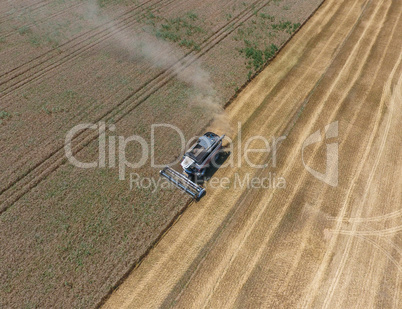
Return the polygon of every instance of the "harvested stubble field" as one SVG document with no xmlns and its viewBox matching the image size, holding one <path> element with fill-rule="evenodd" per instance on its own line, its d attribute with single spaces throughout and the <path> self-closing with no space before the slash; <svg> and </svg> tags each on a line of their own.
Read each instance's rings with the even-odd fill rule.
<svg viewBox="0 0 402 309">
<path fill-rule="evenodd" d="M 264 65 L 320 4 L 322 0 L 212 1 L 148 0 L 139 1 L 121 0 L 105 0 L 91 1 L 65 0 L 51 1 L 36 0 L 32 1 L 7 1 L 0 4 L 0 168 L 0 308 L 34 308 L 41 307 L 84 308 L 96 306 L 137 262 L 187 203 L 187 197 L 174 191 L 129 190 L 128 181 L 118 181 L 118 168 L 79 169 L 66 162 L 64 144 L 66 133 L 77 124 L 102 122 L 115 125 L 114 136 L 140 135 L 149 141 L 151 123 L 169 123 L 183 130 L 187 138 L 199 134 L 214 119 L 209 110 L 219 114 L 220 108 Z M 98 156 L 98 131 L 86 130 L 74 136 L 73 151 L 77 158 L 88 163 Z M 155 155 L 157 162 L 167 162 L 176 157 L 179 144 L 174 132 L 167 131 L 157 136 Z M 157 177 L 158 169 L 151 169 L 148 165 L 135 171 L 143 176 Z M 127 157 L 136 158 L 139 149 L 128 146 Z"/>
<path fill-rule="evenodd" d="M 253 155 L 254 164 L 272 163 L 257 171 L 246 164 L 245 156 L 241 156 L 242 165 L 218 170 L 217 177 L 229 177 L 232 185 L 237 175 L 266 176 L 273 172 L 286 180 L 286 187 L 270 188 L 208 187 L 208 195 L 198 203 L 191 205 L 143 261 L 105 303 L 105 308 L 396 308 L 402 307 L 402 241 L 400 235 L 402 228 L 402 136 L 400 126 L 402 122 L 402 35 L 402 1 L 382 1 L 360 0 L 349 1 L 327 0 L 278 55 L 246 88 L 226 110 L 229 120 L 242 123 L 241 137 L 243 141 L 252 136 L 287 136 L 278 149 L 276 166 L 270 160 L 271 154 L 259 153 Z M 337 144 L 338 181 L 329 185 L 308 172 L 302 160 L 304 142 L 313 136 L 316 141 L 304 149 L 304 163 L 318 171 L 325 171 L 327 151 Z M 335 171 L 336 164 L 332 161 L 329 171 Z M 232 155 L 236 158 L 239 153 L 234 151 Z"/>
</svg>

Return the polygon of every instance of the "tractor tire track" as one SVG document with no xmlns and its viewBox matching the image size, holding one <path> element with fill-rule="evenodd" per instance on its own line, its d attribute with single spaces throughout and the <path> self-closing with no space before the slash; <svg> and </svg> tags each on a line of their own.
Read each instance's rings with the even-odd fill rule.
<svg viewBox="0 0 402 309">
<path fill-rule="evenodd" d="M 231 257 L 229 262 L 223 260 L 222 263 L 226 267 L 218 279 L 218 281 L 214 283 L 215 287 L 211 292 L 203 307 L 210 306 L 215 307 L 217 306 L 232 307 L 239 290 L 237 292 L 232 290 L 232 302 L 223 304 L 212 304 L 208 303 L 216 291 L 217 287 L 221 284 L 221 282 L 228 271 L 230 266 L 235 262 L 235 258 L 242 248 L 246 240 L 255 229 L 255 225 L 264 217 L 262 216 L 269 204 L 273 196 L 271 195 L 263 208 L 262 206 L 256 218 L 248 220 L 253 224 L 250 226 L 244 224 L 245 235 L 242 241 L 236 244 L 236 250 Z M 236 278 L 235 281 L 240 282 L 237 286 L 241 289 L 260 258 L 268 242 L 264 242 L 257 247 L 259 247 L 258 251 L 252 255 L 252 259 L 247 264 L 247 269 L 243 270 L 243 274 L 242 279 Z M 279 221 L 271 223 L 272 229 L 272 233 L 275 233 L 275 231 L 281 222 L 283 215 L 278 215 Z M 332 122 L 338 117 L 337 112 L 342 107 L 340 106 L 332 115 L 328 121 L 328 123 Z M 292 161 L 286 166 L 291 167 L 298 159 L 298 154 L 295 153 L 290 160 Z M 308 177 L 306 174 L 298 180 L 294 190 Z M 321 113 L 317 111 L 316 117 L 310 123 L 311 129 Z M 350 87 L 345 93 L 344 97 L 345 99 L 354 83 L 347 86 Z M 281 212 L 281 214 L 285 214 L 287 210 L 286 206 Z M 268 118 L 267 123 L 276 118 L 274 116 L 273 119 Z M 285 168 L 284 174 L 286 175 L 289 171 Z M 265 239 L 266 241 L 270 240 L 269 234 Z M 360 108 L 361 110 L 365 104 L 360 104 Z M 295 190 L 289 196 L 296 194 Z M 316 153 L 318 149 L 316 149 L 312 156 Z M 341 102 L 345 100 L 341 98 Z M 321 109 L 324 107 L 322 104 Z M 286 97 L 283 99 L 286 101 Z M 286 205 L 290 207 L 290 204 Z"/>
<path fill-rule="evenodd" d="M 122 15 L 103 24 L 95 27 L 95 29 L 86 32 L 64 43 L 56 48 L 53 48 L 45 53 L 34 58 L 18 67 L 12 69 L 2 74 L 4 80 L 0 82 L 0 86 L 6 86 L 2 90 L 0 98 L 4 97 L 8 94 L 18 89 L 29 82 L 36 80 L 50 70 L 76 58 L 88 50 L 104 41 L 120 31 L 126 29 L 136 22 L 135 18 L 151 7 L 154 7 L 154 10 L 159 9 L 158 4 L 165 1 L 160 0 L 146 8 L 141 8 L 146 4 L 155 0 L 149 0 L 142 4 L 137 6 Z M 29 77 L 14 81 L 16 79 L 27 74 Z M 176 0 L 170 0 L 164 5 L 168 5 Z M 108 26 L 115 26 L 114 30 L 110 31 Z M 16 73 L 7 79 L 6 77 L 15 71 Z M 129 15 L 135 11 L 135 16 Z M 38 70 L 35 72 L 30 72 L 34 69 Z M 29 68 L 22 68 L 27 65 Z M 90 41 L 95 39 L 95 43 Z M 130 20 L 134 17 L 134 21 Z M 44 65 L 43 69 L 40 65 Z M 11 82 L 11 85 L 6 85 Z M 138 8 L 140 11 L 136 12 Z M 39 61 L 38 64 L 34 62 Z M 46 63 L 51 62 L 50 65 Z M 28 66 L 34 64 L 30 67 Z"/>
<path fill-rule="evenodd" d="M 293 266 L 287 275 L 285 279 L 285 283 L 282 286 L 287 287 L 290 280 L 294 273 L 297 268 L 301 258 L 301 256 L 307 243 L 307 238 L 306 236 L 310 234 L 311 230 L 314 225 L 310 225 L 310 227 L 307 223 L 307 232 L 303 231 L 305 236 L 304 238 L 303 236 L 303 241 L 299 249 L 298 250 L 295 261 L 293 264 Z M 316 218 L 320 210 L 314 210 L 314 214 L 310 214 Z M 323 192 L 320 196 L 320 200 L 321 202 L 318 202 L 318 205 L 322 203 L 322 199 L 324 196 L 325 192 Z M 353 9 L 357 3 L 357 1 L 354 6 L 349 11 L 349 13 L 353 11 Z M 385 52 L 382 58 L 381 63 L 383 62 L 385 56 Z M 329 220 L 328 216 L 325 216 L 326 220 Z M 350 130 L 348 130 L 349 133 L 345 133 L 348 137 Z M 360 106 L 359 111 L 363 108 Z M 300 78 L 303 79 L 304 77 Z M 366 4 L 368 3 L 367 1 Z M 313 65 L 314 67 L 314 62 Z"/>
<path fill-rule="evenodd" d="M 122 22 L 124 27 L 122 28 L 117 27 L 113 33 L 105 34 L 108 36 L 107 38 L 103 37 L 99 40 L 95 42 L 91 45 L 80 48 L 72 53 L 66 57 L 62 55 L 60 60 L 50 65 L 45 67 L 46 72 L 38 72 L 39 76 L 35 77 L 34 74 L 31 79 L 22 83 L 24 84 L 17 86 L 19 88 L 37 79 L 43 77 L 48 79 L 57 74 L 57 72 L 53 72 L 53 76 L 51 73 L 55 68 L 65 64 L 66 63 L 77 58 L 101 43 L 108 38 L 113 37 L 113 34 L 117 33 L 131 26 Z M 229 29 L 241 19 L 245 16 L 243 15 L 251 12 L 253 6 L 262 1 L 263 0 L 259 0 L 254 2 L 251 6 L 245 9 L 231 20 L 224 24 L 222 27 L 215 31 L 201 43 L 201 53 L 202 51 L 202 46 L 212 39 L 216 36 Z M 178 59 L 177 63 L 172 64 L 171 68 L 176 65 L 180 62 L 186 59 L 188 56 L 198 54 L 192 50 L 186 53 L 180 58 Z M 157 75 L 149 80 L 144 84 L 138 88 L 133 92 L 137 92 L 165 71 L 164 69 L 162 72 Z M 173 2 L 175 0 L 171 0 L 170 3 L 164 3 L 165 6 Z M 3 95 L 6 96 L 7 92 L 3 90 Z M 14 101 L 10 100 L 9 104 L 12 104 Z M 73 46 L 75 47 L 81 43 L 79 43 Z M 7 107 L 7 104 L 4 104 L 4 107 Z M 160 9 L 160 7 L 156 7 L 156 9 Z M 134 24 L 137 21 L 133 21 Z M 22 74 L 18 74 L 19 77 Z M 167 71 L 170 67 L 166 69 Z M 2 85 L 1 81 L 0 85 Z"/>
<path fill-rule="evenodd" d="M 0 87 L 27 73 L 41 65 L 45 64 L 43 68 L 39 68 L 38 72 L 30 73 L 28 78 L 21 80 L 14 81 L 11 85 L 7 86 L 1 91 L 0 98 L 4 98 L 11 93 L 29 83 L 39 80 L 43 77 L 50 77 L 49 72 L 71 61 L 76 59 L 103 42 L 114 35 L 129 28 L 138 21 L 134 19 L 148 7 L 134 16 L 130 16 L 124 19 L 114 20 L 107 22 L 106 25 L 114 25 L 115 29 L 111 31 L 107 28 L 89 36 L 69 47 L 65 46 L 71 42 L 69 41 L 56 48 L 55 48 L 48 52 L 55 52 L 56 55 L 42 61 L 38 64 L 14 75 L 8 79 L 0 82 Z M 214 32 L 201 43 L 201 52 L 202 50 L 202 45 L 216 35 L 217 35 L 226 28 L 230 28 L 232 24 L 236 23 L 246 14 L 252 12 L 254 7 L 264 0 L 257 0 L 250 5 L 219 29 Z M 166 1 L 160 0 L 151 6 L 155 6 L 154 10 L 160 9 L 159 3 L 164 2 L 162 6 L 167 6 L 174 2 L 175 0 Z M 83 46 L 78 46 L 88 41 L 93 39 L 98 35 L 102 35 L 93 42 L 90 42 Z M 20 68 L 18 67 L 3 74 L 4 77 Z M 193 50 L 185 54 L 179 61 L 183 59 L 187 56 L 193 53 Z M 23 65 L 26 65 L 40 57 L 46 57 L 43 54 Z M 70 41 L 74 41 L 88 33 L 85 33 Z M 58 56 L 51 64 L 46 64 L 49 61 L 53 59 Z M 132 12 L 130 12 L 122 14 L 123 17 Z M 76 50 L 70 51 L 70 50 L 78 47 Z M 150 0 L 146 3 L 153 1 L 154 0 Z M 67 56 L 63 55 L 68 52 Z M 60 50 L 64 51 L 60 54 Z M 133 17 L 134 20 L 130 21 Z"/>
<path fill-rule="evenodd" d="M 328 267 L 330 254 L 335 246 L 337 238 L 333 237 L 330 245 L 328 250 L 327 248 L 326 254 L 320 267 L 309 289 L 312 294 L 307 294 L 305 298 L 305 302 L 303 305 L 304 309 L 310 307 L 315 298 L 314 294 L 318 291 L 317 286 L 321 284 L 322 277 L 325 271 L 323 267 Z M 344 217 L 347 209 L 349 198 L 353 190 L 354 186 L 353 184 L 349 189 L 345 201 L 338 217 Z M 362 42 L 365 34 L 368 30 L 368 27 L 366 27 L 363 32 L 360 36 L 360 38 L 354 48 L 352 55 L 358 51 L 359 42 Z M 337 275 L 335 276 L 335 280 L 339 280 L 340 269 L 344 268 L 342 266 L 347 259 L 343 258 L 340 266 L 336 269 L 338 269 Z M 373 130 L 370 140 L 366 149 L 371 149 L 370 147 L 374 138 L 376 131 Z M 380 3 L 376 8 L 376 13 L 371 14 L 371 20 L 374 20 L 374 17 L 381 7 Z M 358 71 L 360 76 L 360 71 L 365 61 L 359 61 L 360 68 L 354 72 Z M 350 63 L 349 68 L 352 66 L 352 61 L 356 59 L 356 56 L 348 58 Z M 377 33 L 372 40 L 371 46 L 373 45 L 378 36 L 379 32 Z M 363 59 L 367 59 L 369 52 L 372 48 L 368 48 L 366 53 Z M 327 295 L 331 295 L 335 287 L 333 285 Z M 354 180 L 355 179 L 360 176 L 360 172 L 356 172 Z M 324 301 L 324 306 L 328 306 L 328 299 Z M 386 15 L 385 13 L 381 23 L 384 22 Z M 360 164 L 358 170 L 358 171 L 362 169 L 362 164 Z M 340 229 L 341 227 L 338 223 L 336 230 Z M 341 70 L 346 70 L 347 63 Z M 374 26 L 372 22 L 369 22 L 368 25 Z M 368 156 L 367 151 L 364 156 Z M 358 77 L 358 74 L 355 74 L 356 78 Z M 364 160 L 360 161 L 364 163 Z"/>
<path fill-rule="evenodd" d="M 321 65 L 321 77 L 312 85 L 294 81 L 291 74 L 300 71 L 300 79 L 312 82 L 312 77 L 303 70 L 303 66 L 291 58 L 291 47 L 284 49 L 269 68 L 275 73 L 263 73 L 238 100 L 241 104 L 228 109 L 228 113 L 235 121 L 242 119 L 246 126 L 245 138 L 258 134 L 283 132 L 283 126 L 295 123 L 295 129 L 285 134 L 291 140 L 284 145 L 290 149 L 280 166 L 281 175 L 296 182 L 284 193 L 263 193 L 262 189 L 253 194 L 251 189 L 240 189 L 228 192 L 222 189 L 211 190 L 211 194 L 201 201 L 201 206 L 191 207 L 143 262 L 105 304 L 105 308 L 158 307 L 192 308 L 215 307 L 316 307 L 333 305 L 335 292 L 346 264 L 353 266 L 359 263 L 358 254 L 350 256 L 351 238 L 339 237 L 339 231 L 349 231 L 345 227 L 346 214 L 360 219 L 369 188 L 376 188 L 373 180 L 386 148 L 393 157 L 398 146 L 394 143 L 390 150 L 386 137 L 392 125 L 394 133 L 397 126 L 383 115 L 384 108 L 393 109 L 383 99 L 378 104 L 373 98 L 383 80 L 400 72 L 396 52 L 399 40 L 397 36 L 398 22 L 387 28 L 385 24 L 399 18 L 400 4 L 386 0 L 379 2 L 368 0 L 360 8 L 354 3 L 346 3 L 358 13 L 354 24 L 342 23 L 343 40 L 338 43 L 330 63 Z M 348 156 L 343 164 L 344 179 L 336 189 L 317 185 L 299 163 L 297 150 L 301 148 L 304 140 L 317 126 L 338 120 L 345 126 L 339 146 L 341 152 Z M 401 266 L 397 258 L 390 254 L 390 248 L 399 254 L 401 250 L 392 242 L 385 247 L 370 238 L 379 236 L 361 235 L 352 227 L 355 236 L 368 242 L 398 268 L 397 286 Z M 318 203 L 311 218 L 302 221 L 294 212 L 305 195 Z M 330 1 L 313 18 L 310 26 L 320 22 L 334 6 L 346 4 Z M 293 235 L 289 229 L 297 231 L 303 241 L 299 244 L 293 239 L 290 243 L 297 247 L 281 253 L 282 242 Z M 316 52 L 311 47 L 297 56 L 308 64 L 304 68 L 313 72 L 318 65 L 305 54 Z M 304 84 L 308 94 L 303 104 L 293 110 L 290 106 L 303 89 L 298 88 Z M 333 237 L 312 242 L 311 237 L 316 237 L 317 231 L 336 230 Z M 236 172 L 247 173 L 248 167 L 227 169 L 222 175 L 231 178 Z M 378 270 L 370 274 L 374 286 L 379 287 L 379 275 L 394 277 Z M 371 305 L 380 292 L 376 289 L 363 295 Z M 307 165 L 320 157 L 319 146 L 315 145 Z M 279 73 L 275 82 L 276 67 L 283 57 L 284 77 Z M 390 232 L 394 237 L 396 229 L 385 226 L 375 232 Z M 255 106 L 247 101 L 253 99 L 252 94 L 258 95 L 260 104 Z M 327 213 L 337 213 L 337 220 L 327 220 Z M 310 38 L 304 27 L 299 34 L 304 39 Z M 357 283 L 368 283 L 369 278 L 359 277 Z M 351 287 L 355 301 L 359 287 Z M 371 155 L 378 143 L 380 147 L 380 153 Z M 302 49 L 296 36 L 293 47 Z M 364 170 L 370 160 L 375 162 L 373 167 Z M 378 134 L 383 123 L 387 134 Z M 394 305 L 398 303 L 398 291 L 392 300 Z M 372 260 L 367 259 L 370 270 L 374 270 Z M 342 10 L 333 10 L 340 20 Z M 321 40 L 332 36 L 321 32 Z M 291 282 L 296 274 L 302 282 Z M 390 181 L 398 174 L 393 171 L 389 177 Z M 333 255 L 337 250 L 340 254 L 334 262 Z M 261 154 L 257 161 L 266 163 Z M 360 194 L 364 196 L 363 201 L 357 200 Z M 317 59 L 325 58 L 317 52 Z M 360 193 L 358 185 L 366 189 Z M 384 259 L 380 259 L 379 265 L 384 265 Z M 279 269 L 290 264 L 292 268 Z M 288 63 L 292 63 L 293 68 L 287 68 Z M 312 248 L 318 251 L 311 255 Z M 382 205 L 369 205 L 376 208 Z M 370 213 L 374 209 L 365 209 Z M 252 175 L 262 176 L 257 172 Z"/>
<path fill-rule="evenodd" d="M 271 2 L 269 1 L 256 8 L 250 8 L 241 15 L 235 18 L 235 24 L 228 23 L 208 39 L 201 45 L 201 51 L 197 52 L 193 56 L 191 52 L 169 68 L 165 70 L 137 89 L 125 99 L 95 120 L 94 123 L 112 118 L 117 122 L 135 109 L 163 86 L 173 79 L 178 72 L 183 70 L 191 65 L 234 31 L 243 23 L 252 17 L 256 9 L 260 10 Z M 26 172 L 18 177 L 4 188 L 0 192 L 0 196 L 3 202 L 0 207 L 0 215 L 26 193 L 34 187 L 60 166 L 67 161 L 64 155 L 64 145 L 63 145 L 43 159 Z M 79 145 L 74 147 L 73 154 L 81 150 L 92 141 L 98 137 L 97 133 L 87 135 L 82 132 L 80 132 L 73 141 Z M 17 186 L 22 188 L 16 192 L 6 193 L 11 189 Z M 21 185 L 21 181 L 26 182 Z M 259 4 L 260 1 L 254 2 Z M 133 98 L 136 101 L 132 102 Z M 225 29 L 230 28 L 230 30 Z"/>
<path fill-rule="evenodd" d="M 169 250 L 173 250 L 173 248 L 171 247 L 169 247 Z M 189 225 L 192 226 L 194 225 L 189 222 Z M 164 263 L 161 261 L 157 262 L 160 263 Z M 185 235 L 181 234 L 183 235 L 179 235 L 185 237 Z M 180 239 L 177 239 L 178 242 Z M 139 289 L 137 292 L 139 293 Z M 254 220 L 250 220 L 253 221 L 254 223 Z M 202 215 L 202 213 L 199 214 Z M 168 256 L 168 254 L 165 255 Z"/>
<path fill-rule="evenodd" d="M 34 7 L 31 12 L 35 11 L 44 7 L 50 3 L 50 1 L 46 0 L 42 0 L 32 4 L 16 9 L 15 10 L 13 13 L 18 13 L 24 11 L 25 11 Z M 10 18 L 10 14 L 6 13 L 1 16 L 0 17 L 0 24 L 1 24 L 9 20 Z M 34 6 L 39 6 L 37 7 Z"/>
<path fill-rule="evenodd" d="M 252 260 L 247 263 L 247 269 L 243 271 L 242 279 L 238 285 L 239 289 L 243 287 L 245 283 L 252 271 L 255 267 L 256 263 L 260 260 L 262 254 L 270 239 L 270 236 L 265 238 L 266 241 L 259 245 L 259 249 L 257 253 L 253 254 Z M 234 257 L 239 253 L 246 240 L 255 228 L 255 226 L 262 217 L 263 213 L 270 202 L 270 198 L 265 205 L 261 210 L 258 217 L 250 221 L 254 224 L 250 227 L 245 225 L 244 229 L 248 232 L 247 233 L 242 242 L 238 245 L 233 257 L 232 256 L 230 260 L 233 264 L 235 261 Z M 222 273 L 219 280 L 215 284 L 214 292 L 212 291 L 208 299 L 212 298 L 213 294 L 223 279 L 228 269 L 232 265 L 229 263 L 225 265 L 227 267 L 226 271 Z M 235 295 L 239 295 L 239 291 L 233 291 L 232 296 L 233 294 L 232 302 L 218 305 L 223 305 L 228 307 L 232 307 L 236 298 Z M 330 123 L 334 121 L 339 116 L 337 113 L 342 106 L 339 107 L 330 117 L 327 122 Z M 345 99 L 350 90 L 355 83 L 351 83 L 347 86 L 350 88 L 345 91 L 344 98 L 339 101 L 344 102 Z M 304 181 L 307 176 L 305 173 L 298 181 L 298 182 L 294 188 L 298 188 L 300 184 Z M 278 221 L 277 224 L 273 224 L 273 234 L 278 227 L 279 227 L 280 221 Z M 293 156 L 292 163 L 287 165 L 292 167 L 297 158 L 297 156 Z M 315 119 L 312 120 L 312 124 L 316 122 L 321 112 L 318 112 Z M 346 139 L 351 131 L 351 127 L 346 134 Z M 286 213 L 287 209 L 286 207 L 281 213 Z M 361 103 L 359 109 L 363 108 L 364 104 Z M 296 190 L 290 195 L 292 196 L 296 194 Z M 317 149 L 316 149 L 312 156 L 316 155 Z M 208 306 L 212 306 L 206 302 L 204 307 L 208 305 Z M 280 215 L 279 220 L 284 216 Z M 322 195 L 325 194 L 325 191 L 320 194 Z M 324 104 L 320 107 L 323 108 Z M 218 304 L 214 304 L 213 307 Z"/>
<path fill-rule="evenodd" d="M 163 6 L 169 5 L 176 0 L 170 0 L 166 1 L 160 0 L 147 0 L 143 4 L 137 5 L 120 15 L 99 25 L 96 25 L 93 29 L 89 30 L 54 48 L 12 69 L 3 73 L 2 76 L 4 77 L 18 70 L 22 70 L 5 80 L 0 82 L 0 86 L 8 82 L 53 59 L 59 56 L 61 57 L 53 62 L 61 61 L 64 55 L 60 56 L 61 53 L 65 53 L 85 42 L 94 39 L 96 36 L 101 35 L 100 40 L 102 40 L 103 36 L 108 34 L 109 26 L 113 25 L 117 26 L 115 30 L 121 29 L 122 26 L 124 30 L 127 22 L 134 22 L 130 19 L 138 17 L 140 13 L 149 10 L 153 11 L 159 9 L 158 4 L 165 2 Z M 84 48 L 92 43 L 90 42 L 86 45 L 78 48 Z M 37 60 L 41 61 L 37 64 L 33 63 Z M 152 3 L 148 6 L 144 7 L 147 3 Z M 29 67 L 32 62 L 33 66 Z M 134 16 L 130 15 L 134 12 Z M 141 10 L 138 13 L 137 10 Z M 29 68 L 23 68 L 27 66 Z M 49 54 L 51 54 L 49 58 Z"/>
<path fill-rule="evenodd" d="M 64 14 L 70 10 L 77 8 L 83 5 L 83 3 L 81 2 L 79 2 L 63 9 L 63 10 L 54 13 L 45 17 L 45 18 L 38 20 L 37 20 L 34 22 L 24 24 L 21 26 L 29 27 L 39 25 L 43 23 L 56 17 L 62 16 Z M 6 38 L 7 38 L 13 35 L 17 35 L 15 30 L 13 30 L 6 33 L 1 37 Z"/>
<path fill-rule="evenodd" d="M 257 257 L 254 253 L 253 256 L 253 260 L 258 260 L 258 255 Z M 231 295 L 236 295 L 239 293 L 237 293 L 232 290 L 231 293 Z M 233 303 L 228 304 L 226 303 L 225 302 L 225 307 L 227 304 L 230 308 L 233 304 Z M 244 277 L 246 277 L 249 275 L 246 273 L 245 272 Z M 254 263 L 250 263 L 250 261 L 246 264 L 249 265 Z M 360 109 L 361 110 L 363 106 L 363 104 L 361 104 Z M 238 280 L 236 279 L 234 280 L 231 281 L 238 282 Z M 248 231 L 252 230 L 250 229 L 252 228 L 247 228 Z M 210 302 L 208 305 L 209 306 L 211 306 Z M 358 114 L 359 113 L 354 114 L 357 116 Z M 237 246 L 238 249 L 241 246 Z M 234 261 L 232 258 L 230 261 Z M 239 286 L 242 286 L 242 284 L 239 284 Z M 265 246 L 264 245 L 260 247 L 260 248 Z M 251 220 L 254 222 L 255 222 L 255 220 Z M 215 284 L 219 284 L 219 281 L 218 283 Z M 215 306 L 216 304 L 212 305 Z M 335 118 L 331 119 L 334 120 L 334 119 Z M 211 294 L 210 298 L 212 296 Z M 318 114 L 320 114 L 319 112 Z M 267 238 L 269 238 L 268 236 Z M 221 303 L 220 305 L 222 305 Z M 244 270 L 243 271 L 244 273 Z"/>
<path fill-rule="evenodd" d="M 360 203 L 360 207 L 357 211 L 357 215 L 360 216 L 364 209 L 365 203 L 366 205 L 367 196 L 379 164 L 385 145 L 388 135 L 391 123 L 395 101 L 391 99 L 391 105 L 389 108 L 389 113 L 384 132 L 382 135 L 381 142 L 379 150 L 376 154 L 376 158 L 368 179 L 365 192 Z M 386 236 L 393 235 L 402 229 L 401 227 L 396 227 L 388 229 L 372 231 L 363 231 L 357 230 L 358 224 L 353 223 L 351 230 L 331 231 L 335 234 L 339 233 L 343 235 L 353 236 L 357 235 L 364 236 Z M 328 307 L 334 292 L 344 268 L 350 251 L 353 240 L 353 237 L 349 237 L 347 243 L 340 265 L 338 266 L 336 274 L 326 298 L 323 306 Z M 377 134 L 376 129 L 379 130 L 380 121 L 382 108 L 385 106 L 385 100 L 384 96 L 389 99 L 391 90 L 390 88 L 392 79 L 394 78 L 397 68 L 401 62 L 402 58 L 400 57 L 395 66 L 393 72 L 392 72 L 386 85 L 387 89 L 384 93 L 379 106 L 378 117 L 372 132 L 372 142 Z M 383 55 L 375 75 L 377 76 L 384 61 L 389 47 L 391 43 L 391 39 L 394 38 L 395 32 L 399 23 L 401 14 L 399 12 L 398 18 L 392 29 L 389 41 L 384 50 Z M 366 154 L 368 157 L 368 152 L 371 148 L 371 144 L 368 144 Z M 395 91 L 399 91 L 398 86 L 401 87 L 400 81 Z M 369 263 L 373 263 L 372 257 Z M 362 160 L 362 167 L 365 160 Z M 357 177 L 361 176 L 358 172 Z M 391 5 L 388 10 L 391 11 Z M 373 81 L 374 84 L 375 79 Z"/>
</svg>

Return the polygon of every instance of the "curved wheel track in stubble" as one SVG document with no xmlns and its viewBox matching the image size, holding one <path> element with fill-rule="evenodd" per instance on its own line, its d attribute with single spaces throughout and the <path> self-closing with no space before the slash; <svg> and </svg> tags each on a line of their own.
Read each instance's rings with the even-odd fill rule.
<svg viewBox="0 0 402 309">
<path fill-rule="evenodd" d="M 278 167 L 273 171 L 288 180 L 286 190 L 238 189 L 207 188 L 208 194 L 200 203 L 191 205 L 179 220 L 105 304 L 105 308 L 148 308 L 152 307 L 201 308 L 261 307 L 308 308 L 373 307 L 380 304 L 384 307 L 398 308 L 400 296 L 402 258 L 397 236 L 402 223 L 399 214 L 401 185 L 400 170 L 401 163 L 398 130 L 402 110 L 400 92 L 402 68 L 400 50 L 402 40 L 397 31 L 401 26 L 402 4 L 388 0 L 381 1 L 361 0 L 340 2 L 327 0 L 312 18 L 279 54 L 277 58 L 245 90 L 227 110 L 233 122 L 241 121 L 244 127 L 242 133 L 243 141 L 249 136 L 288 136 L 279 149 Z M 339 183 L 337 187 L 331 187 L 320 182 L 307 172 L 301 162 L 300 151 L 304 141 L 309 135 L 334 121 L 339 122 Z M 236 173 L 261 176 L 268 170 L 256 172 L 245 165 L 216 172 L 218 176 L 233 178 Z M 314 145 L 306 163 L 310 166 L 322 159 L 322 147 Z M 375 228 L 365 226 L 372 218 L 393 218 L 392 226 L 377 219 Z M 382 177 L 378 175 L 389 160 L 400 164 L 389 167 Z M 265 163 L 268 158 L 261 154 L 255 161 Z M 383 182 L 391 186 L 379 191 Z M 386 214 L 383 205 L 388 202 Z M 388 197 L 393 192 L 394 200 Z"/>
<path fill-rule="evenodd" d="M 136 89 L 131 94 L 104 113 L 95 117 L 93 122 L 106 121 L 112 117 L 116 123 L 125 116 L 143 103 L 152 95 L 174 78 L 177 73 L 187 68 L 232 33 L 247 20 L 254 16 L 255 10 L 259 11 L 270 3 L 270 0 L 266 1 L 258 0 L 253 3 L 232 19 L 204 40 L 200 46 L 200 51 L 193 51 L 189 52 L 179 59 L 176 63 L 165 69 Z M 5 211 L 26 193 L 37 185 L 66 161 L 64 150 L 64 145 L 60 145 L 57 149 L 36 163 L 29 169 L 8 182 L 6 186 L 0 190 L 0 214 Z M 74 137 L 74 143 L 73 152 L 76 153 L 98 137 L 98 132 L 92 132 L 82 131 Z M 84 49 L 86 50 L 94 46 L 94 44 Z M 46 72 L 41 73 L 43 76 Z M 102 40 L 106 39 L 103 36 Z M 85 52 L 81 50 L 80 53 Z"/>
</svg>

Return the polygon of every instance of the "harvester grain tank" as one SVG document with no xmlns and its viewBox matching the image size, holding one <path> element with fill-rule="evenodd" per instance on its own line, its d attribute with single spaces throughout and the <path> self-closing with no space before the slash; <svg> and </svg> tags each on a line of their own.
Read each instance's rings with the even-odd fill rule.
<svg viewBox="0 0 402 309">
<path fill-rule="evenodd" d="M 197 141 L 184 155 L 181 162 L 181 166 L 183 170 L 182 174 L 167 166 L 162 170 L 160 171 L 160 175 L 166 178 L 180 189 L 187 193 L 195 199 L 198 200 L 206 193 L 205 188 L 193 181 L 203 177 L 208 168 L 211 166 L 211 162 L 216 162 L 219 157 L 222 147 L 222 141 L 225 135 L 220 136 L 212 132 L 206 132 L 203 136 L 199 137 Z"/>
</svg>

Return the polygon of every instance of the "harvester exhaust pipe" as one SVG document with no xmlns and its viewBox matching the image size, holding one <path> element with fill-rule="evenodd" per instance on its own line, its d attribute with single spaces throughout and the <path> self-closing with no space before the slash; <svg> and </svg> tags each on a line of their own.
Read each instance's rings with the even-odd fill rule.
<svg viewBox="0 0 402 309">
<path fill-rule="evenodd" d="M 166 178 L 180 189 L 182 190 L 191 196 L 197 201 L 201 199 L 205 194 L 206 190 L 189 179 L 184 175 L 179 173 L 173 169 L 167 166 L 168 167 L 166 167 L 160 171 L 160 175 Z"/>
</svg>

